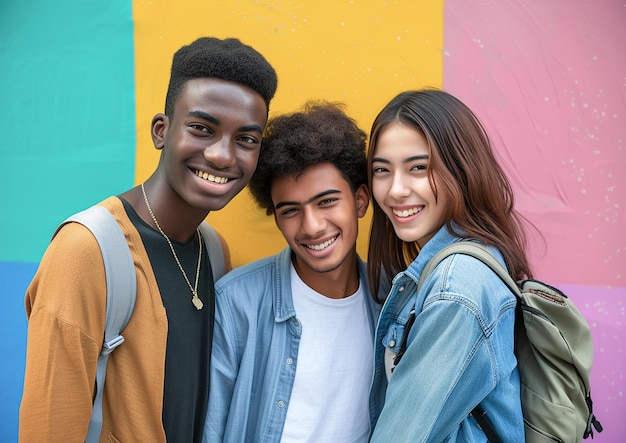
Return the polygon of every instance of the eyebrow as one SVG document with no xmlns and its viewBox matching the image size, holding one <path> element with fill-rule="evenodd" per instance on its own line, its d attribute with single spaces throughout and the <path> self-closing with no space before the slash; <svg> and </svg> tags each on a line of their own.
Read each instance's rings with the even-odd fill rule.
<svg viewBox="0 0 626 443">
<path fill-rule="evenodd" d="M 429 155 L 425 154 L 421 155 L 418 155 L 409 157 L 404 160 L 403 159 L 403 163 L 409 163 L 418 160 L 427 160 L 429 157 Z M 378 162 L 388 164 L 392 163 L 390 161 L 384 158 L 378 157 L 373 157 L 372 162 Z"/>
<path fill-rule="evenodd" d="M 199 118 L 210 122 L 218 126 L 221 124 L 220 120 L 209 114 L 205 112 L 197 110 L 189 112 L 186 116 Z M 239 131 L 246 132 L 252 131 L 253 132 L 257 132 L 262 134 L 263 130 L 259 125 L 252 124 L 254 125 L 246 125 L 239 128 Z"/>
<path fill-rule="evenodd" d="M 280 202 L 275 205 L 275 211 L 285 206 L 292 206 L 305 205 L 310 203 L 316 200 L 326 196 L 336 194 L 340 194 L 341 190 L 329 189 L 318 194 L 301 203 L 296 201 L 286 201 Z"/>
</svg>

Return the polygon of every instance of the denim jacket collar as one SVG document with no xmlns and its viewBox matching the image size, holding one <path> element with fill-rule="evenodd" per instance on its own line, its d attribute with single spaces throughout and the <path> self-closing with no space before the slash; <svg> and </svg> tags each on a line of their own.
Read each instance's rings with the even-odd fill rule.
<svg viewBox="0 0 626 443">
<path fill-rule="evenodd" d="M 273 298 L 275 317 L 275 322 L 278 323 L 284 322 L 296 316 L 291 288 L 291 261 L 292 251 L 290 247 L 286 247 L 280 253 L 275 256 L 276 264 L 276 284 L 274 290 Z M 367 278 L 367 270 L 366 263 L 356 254 L 360 283 L 364 290 L 368 300 L 368 304 L 376 311 L 380 311 L 380 305 L 374 303 L 370 293 Z"/>
<path fill-rule="evenodd" d="M 410 264 L 405 273 L 418 283 L 421 273 L 426 265 L 434 255 L 446 246 L 461 239 L 457 235 L 453 235 L 444 224 L 439 230 L 423 247 L 414 261 Z M 462 233 L 462 232 L 453 221 L 452 224 L 453 232 Z"/>
<path fill-rule="evenodd" d="M 425 297 L 427 294 L 417 294 L 417 287 L 422 272 L 431 258 L 444 247 L 460 239 L 449 231 L 444 224 L 435 235 L 426 243 L 412 263 L 408 267 L 405 271 L 398 273 L 394 278 L 392 282 L 392 288 L 397 288 L 398 295 L 392 300 L 388 300 L 388 304 L 395 306 L 404 306 L 397 318 L 399 323 L 406 324 L 411 313 L 415 306 L 421 306 L 424 300 L 419 300 L 418 297 Z M 451 227 L 457 232 L 462 232 L 453 222 Z M 411 297 L 415 298 L 415 302 L 407 303 Z M 390 306 L 391 310 L 395 308 Z"/>
<path fill-rule="evenodd" d="M 276 276 L 275 274 L 276 283 L 274 289 L 273 299 L 275 316 L 275 322 L 278 323 L 284 322 L 296 316 L 292 295 L 291 286 L 291 275 L 290 275 L 292 251 L 290 247 L 285 247 L 280 253 L 275 256 L 276 264 Z"/>
</svg>

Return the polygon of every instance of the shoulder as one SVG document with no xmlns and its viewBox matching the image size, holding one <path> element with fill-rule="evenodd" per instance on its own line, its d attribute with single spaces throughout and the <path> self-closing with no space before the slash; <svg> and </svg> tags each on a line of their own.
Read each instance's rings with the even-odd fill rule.
<svg viewBox="0 0 626 443">
<path fill-rule="evenodd" d="M 435 268 L 427 282 L 429 294 L 424 305 L 439 300 L 450 300 L 464 303 L 481 311 L 494 311 L 494 314 L 508 307 L 514 307 L 516 302 L 515 296 L 493 271 L 486 265 L 476 258 L 462 254 L 455 254 L 446 258 Z M 490 252 L 504 265 L 502 255 L 494 248 L 490 248 Z"/>
<path fill-rule="evenodd" d="M 73 222 L 69 222 L 60 227 L 51 241 L 42 260 L 42 265 L 47 257 L 51 256 L 69 260 L 75 259 L 82 260 L 87 256 L 99 256 L 100 252 L 99 246 L 95 237 L 89 229 L 80 223 Z"/>
<path fill-rule="evenodd" d="M 218 280 L 215 286 L 216 296 L 219 294 L 227 294 L 233 291 L 244 289 L 245 292 L 260 292 L 260 288 L 273 279 L 279 266 L 278 255 L 269 256 L 236 268 L 231 271 Z"/>
<path fill-rule="evenodd" d="M 98 329 L 91 327 L 100 323 L 96 320 L 104 313 L 106 288 L 103 261 L 99 246 L 89 229 L 78 223 L 67 223 L 58 232 L 47 248 L 36 273 L 27 290 L 26 297 L 26 306 L 29 317 L 40 312 L 49 312 L 51 316 L 77 328 L 85 330 L 92 338 L 98 336 Z"/>
<path fill-rule="evenodd" d="M 67 222 L 71 215 L 58 226 L 41 260 L 40 268 L 59 266 L 66 270 L 71 269 L 74 276 L 82 269 L 93 270 L 93 266 L 98 264 L 103 267 L 100 247 L 96 238 L 89 228 L 78 222 Z M 117 197 L 110 197 L 98 204 L 111 212 L 118 221 L 121 213 L 127 221 L 122 203 Z"/>
<path fill-rule="evenodd" d="M 262 324 L 267 324 L 266 319 L 273 319 L 274 301 L 283 287 L 277 283 L 282 280 L 279 268 L 279 256 L 275 255 L 261 259 L 234 269 L 219 280 L 215 285 L 216 327 L 224 329 L 234 328 L 235 334 L 239 334 L 251 324 L 257 324 L 263 318 Z M 274 324 L 271 320 L 269 324 Z"/>
</svg>

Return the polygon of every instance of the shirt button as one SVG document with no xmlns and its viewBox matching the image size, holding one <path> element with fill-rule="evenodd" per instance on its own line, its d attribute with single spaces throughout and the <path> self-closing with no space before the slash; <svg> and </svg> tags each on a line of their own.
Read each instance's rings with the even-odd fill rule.
<svg viewBox="0 0 626 443">
<path fill-rule="evenodd" d="M 293 363 L 293 359 L 291 358 L 287 358 L 286 361 L 287 364 L 290 365 Z"/>
<path fill-rule="evenodd" d="M 397 290 L 400 292 L 401 292 L 405 289 L 404 286 L 402 286 Z"/>
<path fill-rule="evenodd" d="M 294 320 L 294 326 L 297 326 L 295 327 L 299 326 L 299 322 L 296 320 Z"/>
<path fill-rule="evenodd" d="M 284 401 L 280 400 L 279 402 L 278 400 L 278 407 L 283 408 L 285 404 Z"/>
<path fill-rule="evenodd" d="M 394 347 L 395 347 L 396 342 L 394 341 L 396 340 L 390 340 L 389 342 L 389 346 L 393 348 Z"/>
</svg>

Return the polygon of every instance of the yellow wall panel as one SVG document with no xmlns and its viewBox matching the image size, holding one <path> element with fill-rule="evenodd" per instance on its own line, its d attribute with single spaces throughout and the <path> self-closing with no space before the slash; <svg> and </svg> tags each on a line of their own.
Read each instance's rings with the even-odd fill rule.
<svg viewBox="0 0 626 443">
<path fill-rule="evenodd" d="M 367 133 L 376 114 L 387 101 L 400 91 L 427 86 L 441 86 L 443 67 L 443 0 L 391 1 L 322 0 L 318 1 L 256 1 L 250 0 L 228 1 L 135 1 L 133 7 L 136 87 L 137 143 L 136 182 L 144 181 L 154 169 L 158 161 L 158 153 L 151 144 L 150 123 L 154 114 L 163 111 L 165 95 L 172 55 L 181 46 L 201 36 L 236 37 L 260 51 L 276 69 L 280 84 L 270 110 L 270 116 L 299 109 L 309 98 L 344 102 L 348 112 Z M 278 251 L 286 245 L 273 221 L 255 206 L 247 191 L 243 191 L 226 209 L 210 214 L 208 219 L 228 240 L 235 267 Z M 369 215 L 361 223 L 358 250 L 366 258 Z"/>
</svg>

